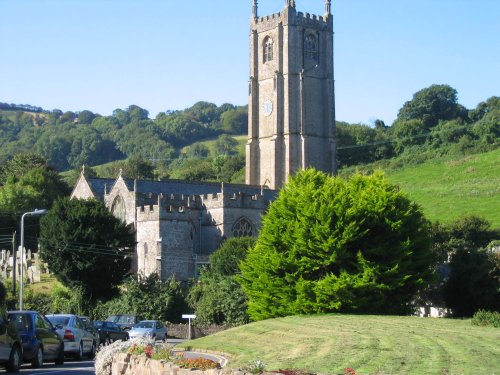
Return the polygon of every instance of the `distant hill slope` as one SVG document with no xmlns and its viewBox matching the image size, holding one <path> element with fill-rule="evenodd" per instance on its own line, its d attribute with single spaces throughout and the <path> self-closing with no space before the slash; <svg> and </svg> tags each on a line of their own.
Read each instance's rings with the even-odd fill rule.
<svg viewBox="0 0 500 375">
<path fill-rule="evenodd" d="M 386 172 L 389 179 L 400 186 L 403 190 L 409 194 L 410 198 L 421 205 L 427 218 L 434 221 L 449 222 L 464 214 L 474 214 L 485 218 L 490 221 L 494 228 L 500 228 L 500 148 L 490 152 L 465 156 L 453 159 L 432 161 L 416 166 L 410 166 L 400 170 Z"/>
</svg>

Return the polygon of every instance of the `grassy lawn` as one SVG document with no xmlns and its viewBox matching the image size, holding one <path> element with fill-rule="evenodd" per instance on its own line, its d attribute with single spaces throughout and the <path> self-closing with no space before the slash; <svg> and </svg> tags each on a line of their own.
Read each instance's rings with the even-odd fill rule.
<svg viewBox="0 0 500 375">
<path fill-rule="evenodd" d="M 434 221 L 449 222 L 464 214 L 475 214 L 489 220 L 494 228 L 500 228 L 500 149 L 485 153 L 466 156 L 452 160 L 432 162 L 413 167 L 408 167 L 398 171 L 387 171 L 388 179 L 397 184 L 409 194 L 410 198 L 421 205 L 427 218 Z"/>
<path fill-rule="evenodd" d="M 381 316 L 329 315 L 319 316 L 297 316 L 266 320 L 238 327 L 213 335 L 187 342 L 182 345 L 194 348 L 224 352 L 229 358 L 229 367 L 240 368 L 258 360 L 264 361 L 267 371 L 290 368 L 296 368 L 324 374 L 343 374 L 347 367 L 355 369 L 357 374 L 498 374 L 500 370 L 500 329 L 496 328 L 472 326 L 470 320 L 458 320 L 430 318 Z"/>
<path fill-rule="evenodd" d="M 62 285 L 56 279 L 55 277 L 50 277 L 42 274 L 41 281 L 36 283 L 30 284 L 26 284 L 26 288 L 33 290 L 34 293 L 37 294 L 39 293 L 50 294 L 53 289 L 57 285 Z"/>
</svg>

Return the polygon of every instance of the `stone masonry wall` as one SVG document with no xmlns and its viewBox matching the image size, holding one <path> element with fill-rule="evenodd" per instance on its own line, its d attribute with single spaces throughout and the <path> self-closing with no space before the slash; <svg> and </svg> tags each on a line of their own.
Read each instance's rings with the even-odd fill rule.
<svg viewBox="0 0 500 375">
<path fill-rule="evenodd" d="M 115 356 L 112 363 L 111 370 L 111 375 L 196 375 L 244 375 L 249 374 L 242 371 L 223 367 L 222 369 L 216 369 L 203 371 L 199 370 L 184 369 L 180 368 L 172 363 L 149 359 L 144 356 L 133 356 L 126 353 L 122 353 Z"/>
</svg>

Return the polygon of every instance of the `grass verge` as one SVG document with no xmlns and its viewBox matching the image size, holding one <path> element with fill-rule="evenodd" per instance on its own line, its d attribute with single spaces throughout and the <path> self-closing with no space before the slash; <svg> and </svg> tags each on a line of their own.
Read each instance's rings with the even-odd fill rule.
<svg viewBox="0 0 500 375">
<path fill-rule="evenodd" d="M 238 327 L 210 336 L 190 341 L 182 344 L 193 348 L 222 352 L 228 355 L 230 368 L 242 368 L 257 360 L 263 361 L 266 365 L 266 370 L 297 368 L 324 374 L 343 374 L 347 367 L 356 369 L 356 374 L 495 374 L 500 368 L 500 330 L 490 327 L 482 327 L 472 326 L 470 320 L 462 320 L 385 316 L 324 315 L 320 316 L 297 316 L 266 320 Z"/>
</svg>

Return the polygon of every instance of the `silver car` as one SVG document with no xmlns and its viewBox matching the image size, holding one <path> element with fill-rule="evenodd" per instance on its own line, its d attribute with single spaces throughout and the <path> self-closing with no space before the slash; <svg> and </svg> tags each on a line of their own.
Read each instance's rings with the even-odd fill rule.
<svg viewBox="0 0 500 375">
<path fill-rule="evenodd" d="M 77 360 L 81 360 L 86 354 L 89 358 L 93 358 L 95 353 L 97 343 L 92 333 L 85 329 L 85 326 L 78 316 L 71 314 L 54 314 L 50 315 L 46 315 L 46 317 L 52 324 L 56 328 L 56 332 L 64 339 L 64 353 L 74 356 Z"/>
<path fill-rule="evenodd" d="M 128 332 L 130 339 L 146 337 L 153 338 L 153 339 L 166 341 L 167 337 L 167 329 L 161 321 L 155 320 L 143 320 L 132 327 L 132 329 Z"/>
</svg>

